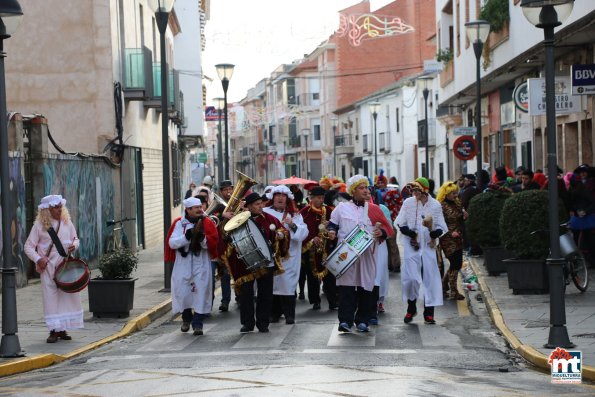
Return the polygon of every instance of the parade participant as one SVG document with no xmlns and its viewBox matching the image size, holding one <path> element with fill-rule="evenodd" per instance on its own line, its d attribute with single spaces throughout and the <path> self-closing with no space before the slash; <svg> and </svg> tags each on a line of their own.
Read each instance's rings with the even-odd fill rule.
<svg viewBox="0 0 595 397">
<path fill-rule="evenodd" d="M 253 332 L 255 325 L 261 333 L 269 332 L 269 327 L 273 290 L 273 281 L 274 273 L 279 274 L 283 272 L 282 259 L 287 255 L 289 243 L 287 231 L 275 217 L 263 212 L 261 195 L 257 193 L 251 193 L 244 198 L 245 207 L 251 214 L 251 218 L 263 234 L 264 238 L 272 244 L 273 262 L 267 267 L 250 272 L 243 261 L 239 259 L 235 249 L 228 241 L 228 246 L 221 259 L 227 267 L 234 280 L 234 287 L 239 296 L 241 329 L 241 333 Z M 256 302 L 256 311 L 254 305 L 254 280 L 256 280 L 258 291 Z"/>
<path fill-rule="evenodd" d="M 324 198 L 326 191 L 321 187 L 317 186 L 310 190 L 310 204 L 300 211 L 304 221 L 308 228 L 308 235 L 303 242 L 302 249 L 302 267 L 306 276 L 308 288 L 308 299 L 314 310 L 318 310 L 321 308 L 320 287 L 321 280 L 323 283 L 323 290 L 326 296 L 330 310 L 337 309 L 337 298 L 336 281 L 334 275 L 328 271 L 328 269 L 321 264 L 336 245 L 327 239 L 327 235 L 326 226 L 330 220 L 331 211 L 328 206 L 324 205 Z"/>
<path fill-rule="evenodd" d="M 372 309 L 376 304 L 373 292 L 376 273 L 376 263 L 373 246 L 364 252 L 355 262 L 337 281 L 337 285 L 339 292 L 339 332 L 350 332 L 355 321 L 357 328 L 360 332 L 367 332 L 369 320 L 373 316 Z M 382 240 L 393 235 L 393 229 L 381 210 L 377 205 L 370 203 L 371 196 L 368 179 L 361 175 L 356 175 L 347 180 L 347 191 L 353 197 L 352 201 L 340 203 L 332 212 L 330 221 L 327 226 L 329 239 L 333 240 L 338 237 L 342 241 L 357 225 L 365 228 L 377 241 Z"/>
<path fill-rule="evenodd" d="M 226 267 L 218 259 L 213 262 L 213 269 L 217 271 L 217 275 L 216 279 L 219 279 L 221 284 L 221 302 L 219 307 L 219 311 L 226 312 L 229 310 L 229 306 L 231 299 L 231 278 Z M 233 192 L 234 186 L 230 180 L 223 180 L 219 186 L 219 191 L 221 198 L 228 203 Z M 232 218 L 234 214 L 231 212 L 224 213 L 225 206 L 223 204 L 219 204 L 216 208 L 214 214 L 218 217 L 221 224 L 224 219 L 228 220 Z M 223 254 L 226 248 L 226 244 L 225 239 L 220 236 L 224 232 L 219 229 L 220 237 L 218 247 L 218 258 Z M 215 289 L 215 281 L 213 284 L 213 289 Z"/>
<path fill-rule="evenodd" d="M 186 191 L 185 196 L 184 198 L 186 199 L 194 195 L 194 191 L 196 188 L 196 184 L 193 182 L 191 182 L 189 186 L 189 189 Z"/>
<path fill-rule="evenodd" d="M 404 248 L 403 261 L 401 268 L 401 280 L 403 301 L 408 303 L 407 312 L 404 319 L 404 323 L 410 323 L 417 312 L 416 304 L 422 282 L 424 286 L 424 319 L 426 324 L 435 324 L 434 315 L 434 307 L 443 305 L 442 286 L 435 248 L 436 244 L 435 240 L 442 235 L 447 228 L 442 213 L 442 206 L 429 195 L 429 184 L 426 178 L 419 178 L 409 184 L 414 196 L 404 201 L 402 208 L 394 224 L 401 232 L 401 241 Z"/>
<path fill-rule="evenodd" d="M 38 208 L 38 214 L 24 247 L 24 251 L 28 258 L 35 263 L 36 271 L 40 274 L 45 322 L 50 332 L 47 343 L 56 343 L 59 339 L 71 341 L 72 337 L 65 331 L 72 329 L 83 328 L 83 311 L 80 293 L 69 293 L 59 290 L 54 280 L 55 270 L 63 261 L 66 256 L 74 252 L 79 246 L 79 240 L 74 226 L 71 221 L 69 213 L 66 207 L 66 200 L 60 195 L 50 195 L 42 198 Z"/>
<path fill-rule="evenodd" d="M 391 225 L 397 217 L 402 205 L 403 199 L 398 187 L 387 188 L 387 192 L 384 194 L 383 199 L 390 212 L 391 220 Z M 387 245 L 389 256 L 389 270 L 395 272 L 400 271 L 401 262 L 399 248 L 395 238 L 387 239 Z"/>
<path fill-rule="evenodd" d="M 388 180 L 384 174 L 384 170 L 380 168 L 380 173 L 376 176 L 375 180 L 374 193 L 374 203 L 378 205 L 379 204 L 385 204 L 384 197 L 385 193 L 388 191 L 387 186 Z"/>
<path fill-rule="evenodd" d="M 282 264 L 284 272 L 274 277 L 273 292 L 273 300 L 271 314 L 271 318 L 273 322 L 277 322 L 283 313 L 287 324 L 292 324 L 295 322 L 296 290 L 300 273 L 301 261 L 302 241 L 308 236 L 308 229 L 296 207 L 293 194 L 287 186 L 281 185 L 274 188 L 266 197 L 272 202 L 271 206 L 263 209 L 264 212 L 273 216 L 282 223 L 289 232 L 290 241 L 289 248 L 289 256 L 283 259 Z"/>
<path fill-rule="evenodd" d="M 458 188 L 456 183 L 449 181 L 442 185 L 438 193 L 437 200 L 441 203 L 444 217 L 448 230 L 440 238 L 440 246 L 449 262 L 449 269 L 444 276 L 442 281 L 443 291 L 443 296 L 451 299 L 460 300 L 464 300 L 464 296 L 458 292 L 457 283 L 458 274 L 462 266 L 463 256 L 463 240 L 462 233 L 466 216 L 466 212 L 463 208 L 458 195 Z M 447 289 L 449 292 L 448 297 L 446 293 Z"/>
<path fill-rule="evenodd" d="M 385 298 L 388 294 L 389 286 L 389 268 L 388 264 L 389 258 L 388 246 L 387 242 L 390 240 L 394 240 L 394 238 L 390 238 L 379 242 L 375 249 L 376 261 L 376 271 L 375 286 L 373 291 L 375 299 L 375 305 L 371 308 L 373 315 L 370 320 L 370 324 L 377 325 L 378 321 L 377 314 L 385 312 L 384 302 Z M 390 211 L 385 205 L 381 204 L 379 206 L 384 214 L 389 224 L 392 225 L 392 221 L 390 217 Z"/>
<path fill-rule="evenodd" d="M 171 279 L 172 313 L 182 313 L 182 321 L 181 332 L 187 332 L 191 324 L 195 335 L 203 335 L 203 320 L 210 314 L 212 307 L 212 274 L 211 259 L 217 256 L 218 233 L 212 220 L 204 216 L 202 204 L 199 199 L 192 197 L 182 201 L 185 208 L 184 217 L 176 222 L 172 233 L 169 239 L 170 248 L 177 251 Z"/>
</svg>

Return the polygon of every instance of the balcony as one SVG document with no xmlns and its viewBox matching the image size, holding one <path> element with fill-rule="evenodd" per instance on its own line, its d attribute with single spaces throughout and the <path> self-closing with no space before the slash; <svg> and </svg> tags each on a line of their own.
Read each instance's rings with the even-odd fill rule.
<svg viewBox="0 0 595 397">
<path fill-rule="evenodd" d="M 301 141 L 301 140 L 299 136 L 290 136 L 289 139 L 289 147 L 292 148 L 298 148 L 302 145 L 300 143 Z"/>
<path fill-rule="evenodd" d="M 125 49 L 124 60 L 124 83 L 123 88 L 124 94 L 124 98 L 128 100 L 144 100 L 152 96 L 153 90 L 152 65 L 152 52 L 146 47 L 141 48 L 129 48 Z"/>
<path fill-rule="evenodd" d="M 179 124 L 183 123 L 183 95 L 179 87 L 179 73 L 176 69 L 169 70 L 168 66 L 168 115 L 175 123 Z M 152 64 L 152 77 L 153 87 L 152 94 L 147 97 L 144 101 L 144 107 L 161 110 L 161 63 L 156 62 Z"/>
<path fill-rule="evenodd" d="M 297 97 L 296 103 L 298 106 L 305 107 L 319 107 L 320 105 L 319 93 L 302 93 L 304 94 L 299 94 Z"/>
<path fill-rule="evenodd" d="M 354 150 L 354 146 L 353 135 L 347 134 L 348 135 L 335 136 L 335 145 L 336 145 L 334 149 L 337 155 L 346 154 L 353 154 Z"/>
</svg>

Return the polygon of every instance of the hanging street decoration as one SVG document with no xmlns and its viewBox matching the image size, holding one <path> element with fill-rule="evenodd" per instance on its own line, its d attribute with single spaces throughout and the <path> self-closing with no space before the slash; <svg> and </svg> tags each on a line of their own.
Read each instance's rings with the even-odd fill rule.
<svg viewBox="0 0 595 397">
<path fill-rule="evenodd" d="M 400 17 L 376 15 L 374 14 L 357 14 L 347 15 L 341 14 L 340 17 L 339 27 L 336 33 L 340 37 L 348 36 L 350 44 L 354 46 L 360 46 L 362 41 L 370 39 L 382 38 L 415 31 L 413 27 L 404 23 Z"/>
</svg>

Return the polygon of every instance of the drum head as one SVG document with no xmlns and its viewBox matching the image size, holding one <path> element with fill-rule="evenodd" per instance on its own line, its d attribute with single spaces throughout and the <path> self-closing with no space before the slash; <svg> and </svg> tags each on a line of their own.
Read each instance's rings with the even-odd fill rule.
<svg viewBox="0 0 595 397">
<path fill-rule="evenodd" d="M 225 224 L 224 229 L 225 232 L 229 232 L 236 229 L 237 228 L 242 225 L 250 218 L 251 214 L 249 211 L 244 211 L 237 215 L 232 218 Z"/>
<path fill-rule="evenodd" d="M 270 243 L 267 241 L 262 232 L 258 227 L 255 222 L 250 219 L 248 221 L 248 226 L 250 230 L 251 235 L 254 240 L 256 244 L 261 250 L 262 254 L 269 260 L 272 261 L 273 255 L 272 255 Z"/>
<path fill-rule="evenodd" d="M 80 291 L 86 287 L 90 279 L 90 275 L 88 267 L 84 261 L 74 258 L 69 258 L 59 265 L 55 272 L 54 279 L 58 288 L 59 288 L 65 292 L 72 293 Z"/>
</svg>

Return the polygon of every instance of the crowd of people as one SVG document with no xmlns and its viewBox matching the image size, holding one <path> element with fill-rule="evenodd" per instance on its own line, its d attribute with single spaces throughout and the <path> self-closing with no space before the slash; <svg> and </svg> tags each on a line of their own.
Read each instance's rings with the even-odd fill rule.
<svg viewBox="0 0 595 397">
<path fill-rule="evenodd" d="M 171 281 L 172 310 L 182 315 L 181 331 L 202 335 L 204 321 L 212 312 L 216 280 L 220 282 L 222 291 L 219 311 L 228 312 L 232 296 L 232 286 L 240 311 L 241 333 L 269 331 L 269 324 L 284 319 L 286 324 L 295 324 L 296 299 L 307 299 L 314 310 L 322 310 L 321 289 L 325 295 L 329 310 L 338 310 L 338 330 L 344 334 L 352 331 L 369 332 L 369 325 L 378 325 L 378 314 L 385 311 L 384 299 L 389 293 L 389 271 L 401 272 L 402 299 L 407 308 L 403 320 L 409 324 L 417 314 L 417 301 L 422 295 L 424 324 L 436 324 L 434 307 L 443 305 L 444 299 L 465 300 L 457 288 L 457 278 L 463 262 L 463 251 L 471 245 L 465 240 L 464 225 L 470 200 L 477 194 L 497 190 L 515 194 L 526 190 L 547 189 L 549 180 L 539 169 L 535 172 L 520 166 L 515 173 L 500 166 L 492 176 L 485 170 L 444 183 L 434 195 L 434 181 L 421 177 L 401 187 L 394 177 L 387 179 L 382 171 L 373 181 L 364 175 L 354 175 L 346 181 L 325 176 L 319 182 L 305 185 L 286 185 L 267 186 L 263 194 L 249 188 L 237 190 L 231 180 L 221 181 L 215 190 L 213 178 L 206 176 L 199 187 L 191 182 L 183 202 L 184 214 L 173 221 L 166 239 L 166 257 L 175 260 Z M 43 197 L 38 207 L 38 216 L 25 245 L 25 253 L 34 262 L 41 277 L 45 320 L 50 333 L 47 343 L 72 339 L 67 330 L 84 327 L 80 293 L 66 293 L 55 286 L 54 277 L 57 266 L 78 248 L 79 240 L 66 207 L 66 201 L 59 194 Z M 560 199 L 569 211 L 571 229 L 577 234 L 582 233 L 590 250 L 595 249 L 595 169 L 584 164 L 565 174 L 558 169 L 557 188 Z M 365 234 L 371 242 L 340 274 L 335 274 L 326 263 L 330 256 L 340 252 L 354 230 Z M 401 253 L 395 235 L 398 230 L 402 249 Z"/>
</svg>

